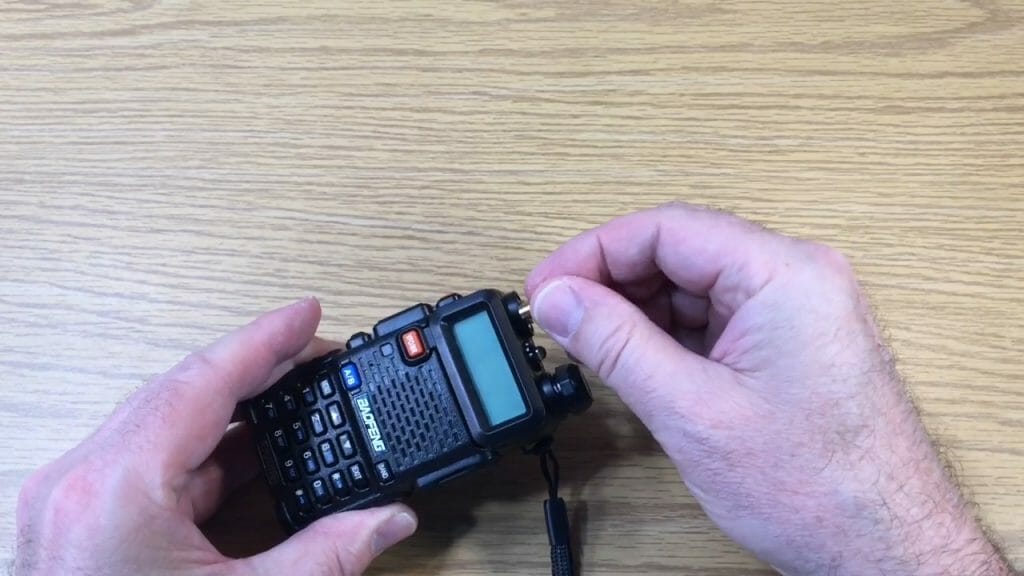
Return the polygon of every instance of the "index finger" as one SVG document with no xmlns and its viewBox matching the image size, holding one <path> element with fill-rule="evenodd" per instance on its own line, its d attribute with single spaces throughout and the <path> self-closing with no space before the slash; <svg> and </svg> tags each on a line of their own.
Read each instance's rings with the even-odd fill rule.
<svg viewBox="0 0 1024 576">
<path fill-rule="evenodd" d="M 568 275 L 584 277 L 609 286 L 633 284 L 651 279 L 661 273 L 686 293 L 700 297 L 708 297 L 717 308 L 730 314 L 768 282 L 785 246 L 786 238 L 733 215 L 681 203 L 674 203 L 620 217 L 571 239 L 541 262 L 528 277 L 526 291 L 530 298 L 541 285 L 554 278 Z"/>
<path fill-rule="evenodd" d="M 104 427 L 129 445 L 127 457 L 137 459 L 136 464 L 164 479 L 196 468 L 212 453 L 225 432 L 237 403 L 258 394 L 270 384 L 272 375 L 280 376 L 296 362 L 296 357 L 323 345 L 323 341 L 313 339 L 322 312 L 316 299 L 309 298 L 263 315 L 245 326 L 221 338 L 206 348 L 192 354 L 169 371 L 148 383 L 126 401 Z"/>
</svg>

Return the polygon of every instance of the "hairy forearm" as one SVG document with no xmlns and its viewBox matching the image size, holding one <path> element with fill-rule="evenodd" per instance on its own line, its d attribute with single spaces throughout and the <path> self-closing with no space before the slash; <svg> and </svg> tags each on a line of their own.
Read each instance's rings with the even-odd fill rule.
<svg viewBox="0 0 1024 576">
<path fill-rule="evenodd" d="M 885 383 L 872 395 L 877 405 L 869 409 L 880 417 L 865 427 L 848 429 L 832 438 L 823 434 L 820 441 L 834 449 L 834 457 L 813 475 L 818 482 L 808 484 L 786 483 L 792 492 L 785 500 L 794 504 L 808 517 L 801 532 L 782 535 L 790 547 L 804 552 L 790 557 L 798 562 L 776 566 L 786 576 L 856 576 L 874 574 L 892 576 L 1011 576 L 1016 574 L 982 526 L 970 501 L 964 496 L 947 464 L 926 432 L 914 407 L 895 379 Z"/>
<path fill-rule="evenodd" d="M 922 426 L 915 410 L 909 406 L 893 412 L 904 414 L 888 428 L 904 432 L 893 437 L 876 439 L 874 454 L 885 454 L 878 466 L 877 473 L 870 490 L 860 494 L 866 507 L 860 534 L 847 534 L 850 546 L 845 552 L 844 569 L 834 572 L 838 574 L 875 574 L 919 576 L 1011 576 L 1015 573 L 995 543 L 989 538 L 976 515 L 974 507 L 964 495 L 943 459 Z"/>
<path fill-rule="evenodd" d="M 970 505 L 950 480 L 942 488 L 946 497 L 934 500 L 919 498 L 916 506 L 905 510 L 900 528 L 894 535 L 891 561 L 886 563 L 890 569 L 880 573 L 947 576 L 1010 576 L 1015 574 L 999 549 L 985 532 Z"/>
</svg>

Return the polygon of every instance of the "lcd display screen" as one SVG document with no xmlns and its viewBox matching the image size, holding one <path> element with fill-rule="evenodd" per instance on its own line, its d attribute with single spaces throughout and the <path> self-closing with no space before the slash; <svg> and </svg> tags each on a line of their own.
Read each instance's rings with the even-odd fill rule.
<svg viewBox="0 0 1024 576">
<path fill-rule="evenodd" d="M 461 353 L 462 359 L 475 390 L 489 426 L 493 428 L 524 415 L 526 411 L 526 405 L 516 381 L 493 324 L 487 311 L 483 310 L 455 322 L 452 326 L 452 334 Z"/>
</svg>

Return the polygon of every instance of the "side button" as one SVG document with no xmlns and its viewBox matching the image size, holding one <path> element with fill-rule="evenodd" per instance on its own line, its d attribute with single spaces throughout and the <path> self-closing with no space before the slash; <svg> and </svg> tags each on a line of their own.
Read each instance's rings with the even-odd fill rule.
<svg viewBox="0 0 1024 576">
<path fill-rule="evenodd" d="M 346 343 L 346 349 L 349 350 L 360 347 L 372 339 L 371 335 L 365 332 L 357 332 L 350 337 Z"/>
<path fill-rule="evenodd" d="M 427 319 L 431 311 L 431 307 L 426 304 L 418 304 L 382 320 L 374 326 L 373 331 L 376 337 L 378 337 L 395 332 L 402 328 Z"/>
<path fill-rule="evenodd" d="M 481 467 L 496 459 L 497 455 L 494 453 L 478 453 L 421 477 L 416 482 L 417 488 L 425 488 L 435 486 L 443 482 L 448 481 L 468 472 Z"/>
<path fill-rule="evenodd" d="M 461 299 L 461 295 L 457 293 L 453 293 L 439 299 L 436 304 L 436 308 L 440 308 Z"/>
</svg>

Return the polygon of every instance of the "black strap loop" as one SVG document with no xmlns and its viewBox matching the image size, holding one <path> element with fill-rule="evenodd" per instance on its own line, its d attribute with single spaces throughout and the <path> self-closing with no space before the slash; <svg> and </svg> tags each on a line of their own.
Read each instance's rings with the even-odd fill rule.
<svg viewBox="0 0 1024 576">
<path fill-rule="evenodd" d="M 558 491 L 560 479 L 560 473 L 559 464 L 551 448 L 549 447 L 540 453 L 541 467 L 542 473 L 548 485 L 549 495 L 550 499 L 558 498 Z"/>
<path fill-rule="evenodd" d="M 552 576 L 575 576 L 575 567 L 572 553 L 571 536 L 568 514 L 565 501 L 558 496 L 560 476 L 559 464 L 551 447 L 552 443 L 550 437 L 537 445 L 528 452 L 539 455 L 542 473 L 548 485 L 549 499 L 544 502 L 545 516 L 551 553 Z"/>
</svg>

